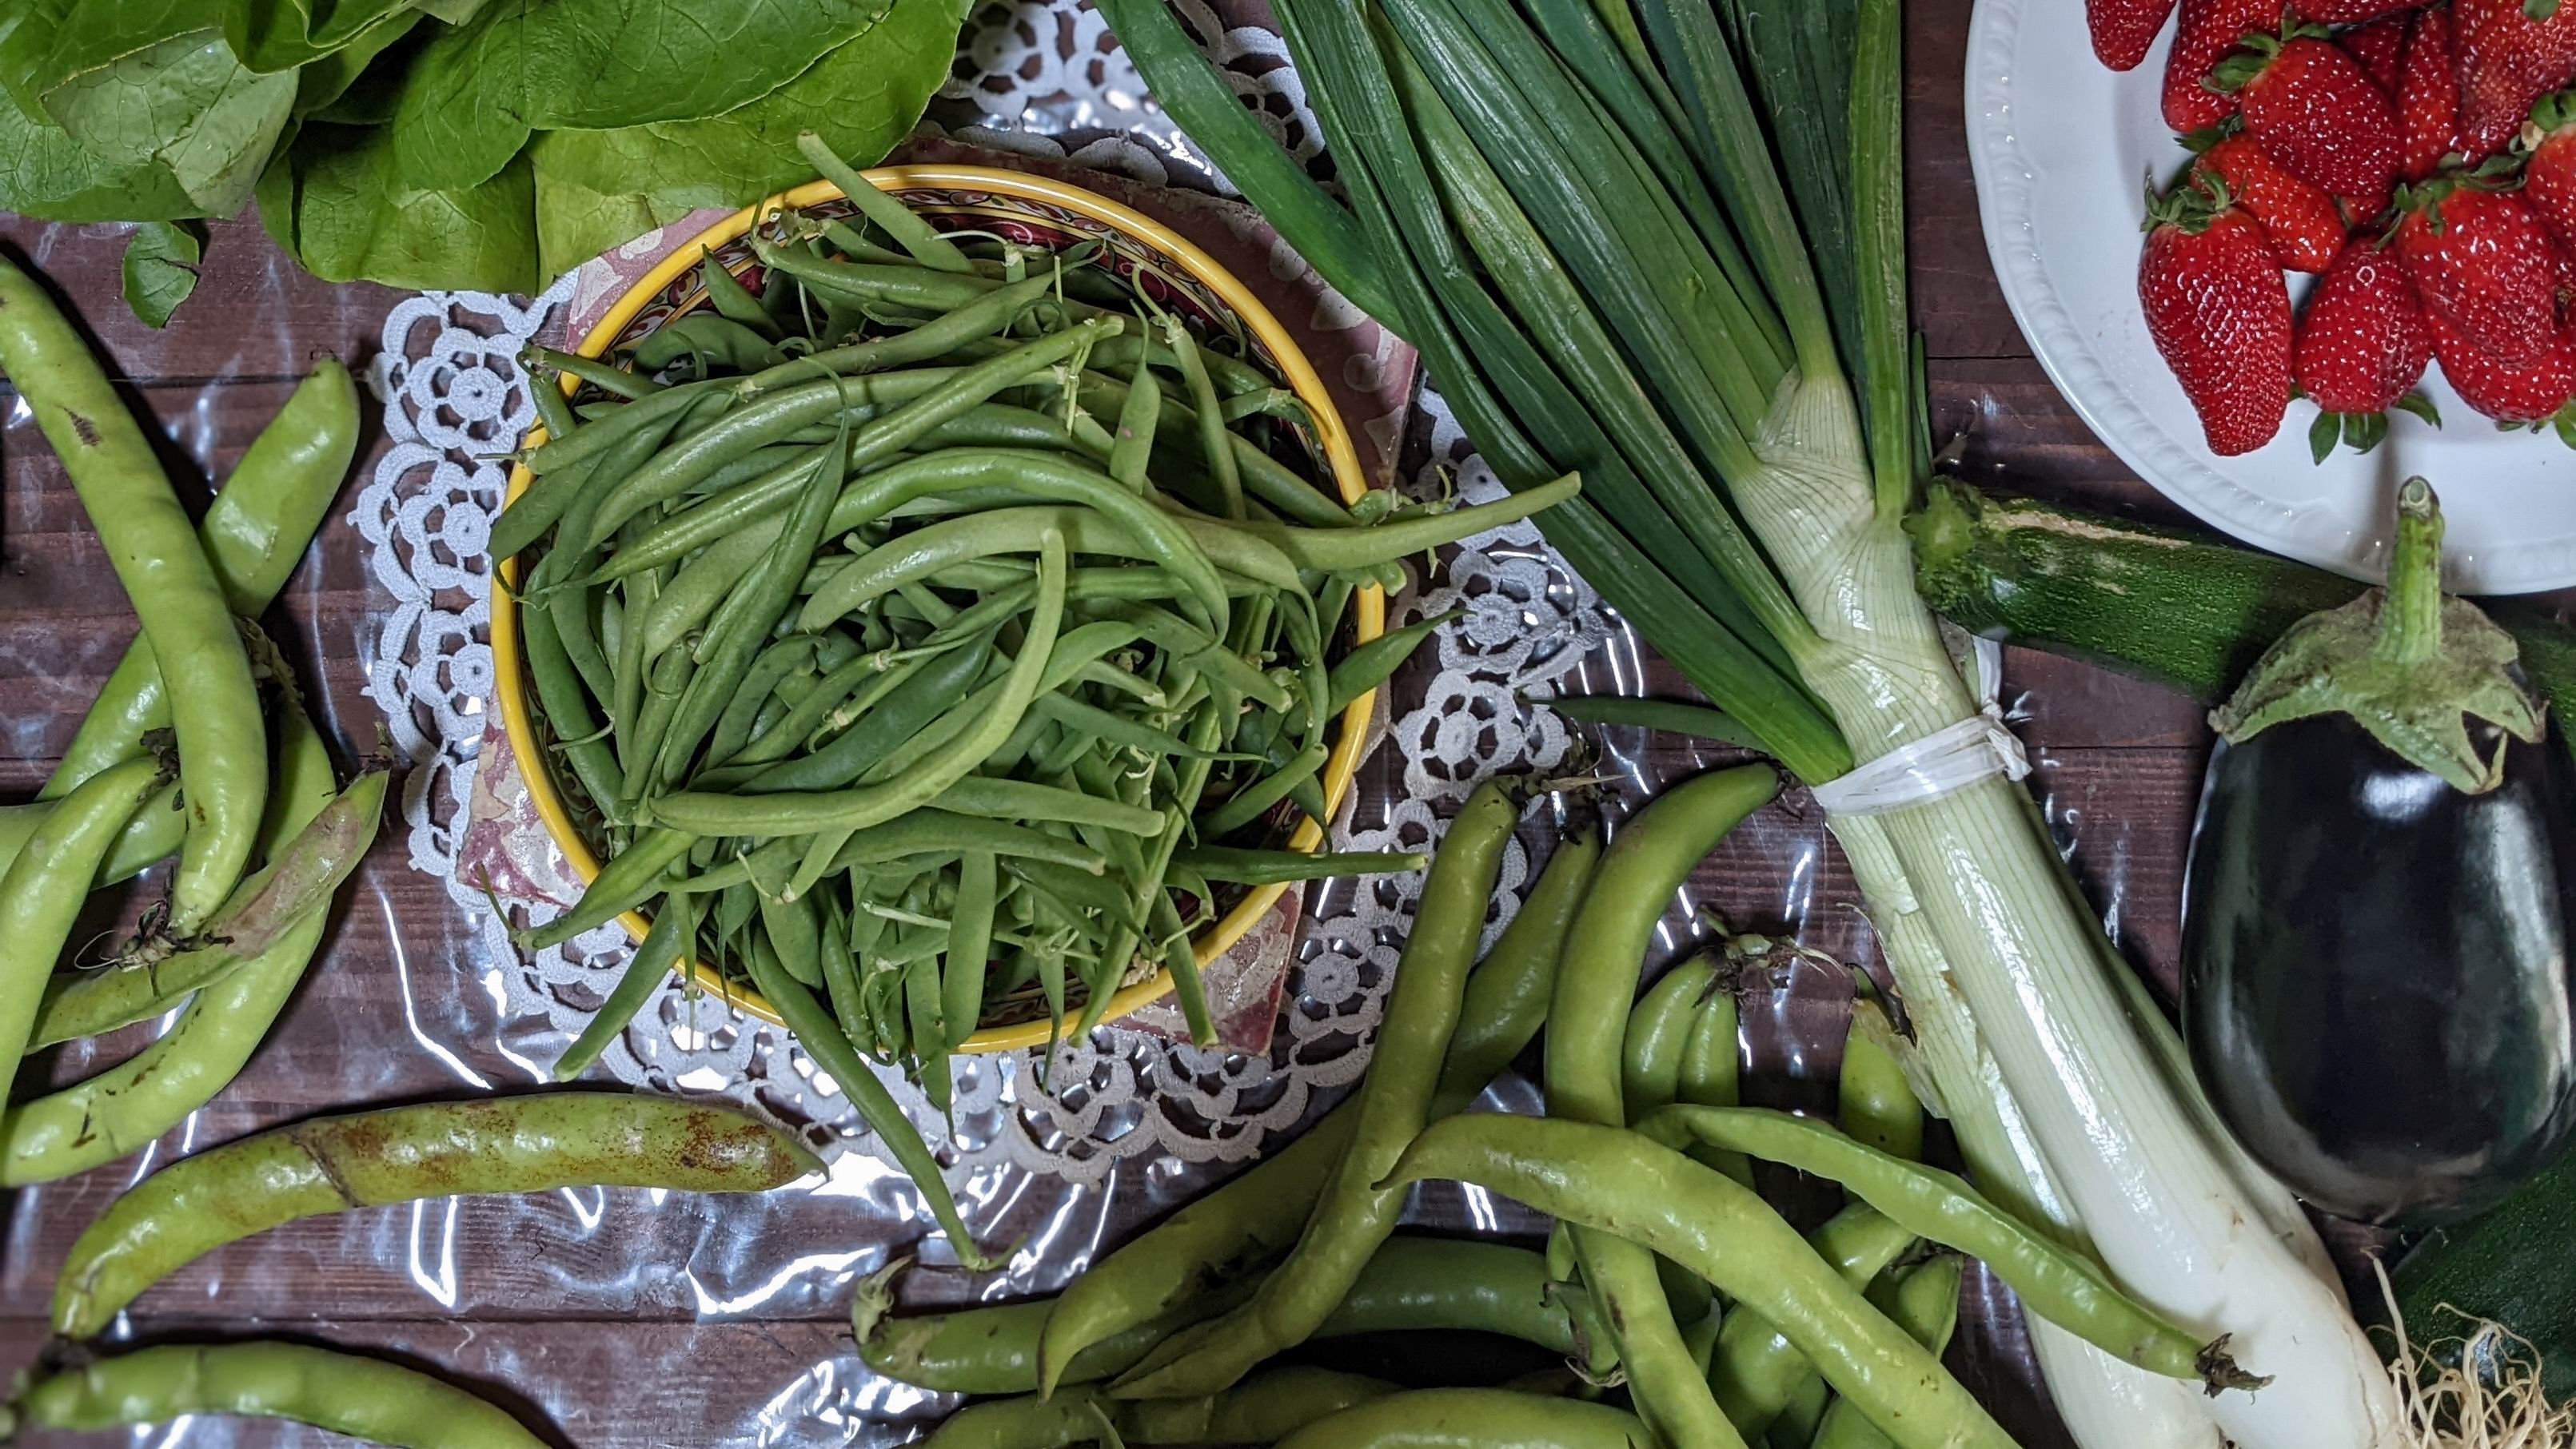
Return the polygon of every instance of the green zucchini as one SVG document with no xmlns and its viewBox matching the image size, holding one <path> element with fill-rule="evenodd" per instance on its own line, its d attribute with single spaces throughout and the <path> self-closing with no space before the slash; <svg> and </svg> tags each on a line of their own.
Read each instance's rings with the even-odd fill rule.
<svg viewBox="0 0 2576 1449">
<path fill-rule="evenodd" d="M 2410 1338 L 2418 1345 L 2460 1338 L 2468 1330 L 2452 1310 L 2503 1324 L 2537 1349 L 2548 1400 L 2557 1404 L 2576 1394 L 2576 1154 L 2569 1154 L 2515 1191 L 2503 1204 L 2471 1222 L 2433 1230 L 2398 1261 L 2391 1280 Z"/>
<path fill-rule="evenodd" d="M 1920 593 L 1935 610 L 1973 633 L 2077 657 L 2214 702 L 2224 697 L 2269 645 L 2300 618 L 2355 598 L 2366 585 L 2321 570 L 2198 534 L 2069 510 L 2029 499 L 1988 494 L 1954 479 L 1934 480 L 1921 510 L 1910 520 Z M 2528 606 L 2490 605 L 2487 612 L 2517 637 L 2527 673 L 2563 720 L 2576 710 L 2576 630 Z"/>
</svg>

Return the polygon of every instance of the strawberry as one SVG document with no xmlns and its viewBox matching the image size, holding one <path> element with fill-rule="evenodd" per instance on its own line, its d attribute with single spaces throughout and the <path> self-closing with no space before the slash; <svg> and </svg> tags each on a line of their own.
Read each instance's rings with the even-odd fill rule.
<svg viewBox="0 0 2576 1449">
<path fill-rule="evenodd" d="M 2348 54 L 2331 43 L 2315 27 L 2293 26 L 2278 37 L 2256 34 L 2212 73 L 2209 85 L 2238 92 L 2246 131 L 2288 171 L 2337 196 L 2369 200 L 2386 194 L 2397 171 L 2399 143 L 2395 106 Z"/>
<path fill-rule="evenodd" d="M 2408 26 L 2408 17 L 2400 14 L 2387 16 L 2343 31 L 2336 36 L 2336 43 L 2349 53 L 2378 87 L 2393 98 L 2397 93 L 2403 52 Z"/>
<path fill-rule="evenodd" d="M 2439 178 L 2410 188 L 2394 233 L 2395 249 L 2427 308 L 2508 369 L 2528 366 L 2555 344 L 2557 259 L 2548 235 L 2530 206 L 2514 193 L 2489 190 L 2465 180 Z"/>
<path fill-rule="evenodd" d="M 2479 348 L 2460 331 L 2428 308 L 2424 319 L 2433 350 L 2447 381 L 2473 409 L 2503 425 L 2535 424 L 2552 419 L 2576 397 L 2576 349 L 2565 336 L 2553 334 L 2548 345 L 2526 364 L 2507 365 Z"/>
<path fill-rule="evenodd" d="M 2291 0 L 2291 9 L 2302 19 L 2321 24 L 2356 24 L 2417 9 L 2430 0 Z"/>
<path fill-rule="evenodd" d="M 2162 88 L 2162 108 L 2167 125 L 2177 134 L 2187 134 L 2213 126 L 2237 111 L 2236 97 L 2208 89 L 2204 83 L 2209 71 L 2230 53 L 2247 33 L 2277 29 L 2281 18 L 2280 0 L 2179 0 L 2179 17 Z"/>
<path fill-rule="evenodd" d="M 2459 125 L 2463 154 L 2473 163 L 2502 149 L 2517 133 L 2530 106 L 2543 95 L 2576 79 L 2576 7 L 2553 0 L 2455 0 L 2452 18 L 2453 65 L 2459 93 Z"/>
<path fill-rule="evenodd" d="M 2201 176 L 2150 202 L 2139 279 L 2140 299 L 2151 336 L 2199 414 L 2209 448 L 2223 457 L 2259 448 L 2277 433 L 2288 404 L 2293 325 L 2287 288 L 2260 225 L 2250 213 L 2232 204 L 2224 182 Z"/>
<path fill-rule="evenodd" d="M 2445 156 L 2458 150 L 2457 117 L 2460 96 L 2451 57 L 2451 15 L 2447 7 L 2435 7 L 2416 14 L 2401 69 L 2398 98 L 2401 138 L 2400 174 L 2408 181 L 2418 181 L 2432 176 Z"/>
<path fill-rule="evenodd" d="M 2186 138 L 2185 144 L 2201 154 L 2196 166 L 2219 177 L 2240 205 L 2255 216 L 2262 225 L 2280 265 L 2295 272 L 2324 273 L 2345 245 L 2346 225 L 2333 197 L 2284 169 L 2247 134 L 2212 131 Z"/>
<path fill-rule="evenodd" d="M 2094 51 L 2103 64 L 2114 71 L 2132 70 L 2142 61 L 2175 5 L 2175 0 L 2086 0 L 2087 19 Z"/>
<path fill-rule="evenodd" d="M 2365 452 L 2387 434 L 2387 410 L 2401 406 L 2439 424 L 2428 400 L 2411 393 L 2429 364 L 2431 347 L 2413 285 L 2394 256 L 2370 245 L 2347 246 L 2310 298 L 2295 341 L 2295 375 L 2299 389 L 2323 410 L 2309 437 L 2319 463 L 2340 439 Z"/>
<path fill-rule="evenodd" d="M 2529 135 L 2537 134 L 2525 163 L 2523 196 L 2554 237 L 2563 255 L 2576 246 L 2576 93 L 2545 97 L 2532 109 Z"/>
</svg>

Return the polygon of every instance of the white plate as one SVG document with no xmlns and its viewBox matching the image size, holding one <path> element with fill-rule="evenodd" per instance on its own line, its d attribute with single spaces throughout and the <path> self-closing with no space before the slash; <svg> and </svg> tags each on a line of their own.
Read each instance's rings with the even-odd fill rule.
<svg viewBox="0 0 2576 1449">
<path fill-rule="evenodd" d="M 2257 452 L 2226 460 L 2208 453 L 2194 411 L 2149 339 L 2136 295 L 2146 175 L 2169 181 L 2187 155 L 2162 124 L 2159 94 L 2171 29 L 2144 63 L 2128 73 L 2111 73 L 2091 54 L 2082 5 L 2074 0 L 1978 0 L 1972 20 L 1966 81 L 1967 131 L 1985 238 L 2008 303 L 2043 366 L 2097 435 L 2143 478 L 2199 518 L 2247 542 L 2357 577 L 2376 577 L 2393 486 L 2410 474 L 2424 474 L 2440 491 L 2447 520 L 2446 583 L 2457 592 L 2508 594 L 2576 585 L 2576 456 L 2548 434 L 2500 433 L 2430 372 L 2425 385 L 2447 423 L 2439 430 L 2399 413 L 2388 438 L 2369 456 L 2340 450 L 2322 466 L 2312 464 L 2306 435 L 2316 407 L 2294 399 L 2280 435 Z"/>
</svg>

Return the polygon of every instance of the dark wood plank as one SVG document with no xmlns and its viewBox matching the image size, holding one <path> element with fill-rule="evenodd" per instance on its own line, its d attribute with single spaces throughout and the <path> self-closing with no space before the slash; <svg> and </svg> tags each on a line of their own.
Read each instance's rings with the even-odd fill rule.
<svg viewBox="0 0 2576 1449">
<path fill-rule="evenodd" d="M 2030 351 L 2004 301 L 1985 248 L 1967 149 L 1964 78 L 1968 29 L 1974 0 L 1915 0 L 1906 10 L 1906 183 L 1912 302 L 1930 358 L 2028 357 Z"/>
<path fill-rule="evenodd" d="M 120 270 L 127 226 L 44 223 L 0 212 L 0 241 L 15 258 L 38 268 L 96 339 L 115 376 L 139 380 L 279 378 L 299 376 L 318 355 L 358 358 L 374 351 L 384 318 L 403 294 L 370 284 L 332 285 L 308 276 L 271 242 L 253 217 L 212 222 L 199 285 L 165 330 L 152 330 L 133 317 L 121 301 Z"/>
</svg>

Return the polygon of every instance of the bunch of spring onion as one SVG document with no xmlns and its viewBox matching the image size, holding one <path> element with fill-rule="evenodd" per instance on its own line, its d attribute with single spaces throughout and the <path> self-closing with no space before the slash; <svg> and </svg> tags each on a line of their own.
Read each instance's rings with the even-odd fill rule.
<svg viewBox="0 0 2576 1449">
<path fill-rule="evenodd" d="M 1159 100 L 1332 284 L 1419 346 L 1435 384 L 1505 485 L 1524 489 L 1579 467 L 1585 494 L 1540 521 L 1549 541 L 1693 683 L 1811 784 L 1971 717 L 1977 708 L 1914 590 L 1901 519 L 1927 466 L 1908 331 L 1902 212 L 1900 0 L 1361 0 L 1277 0 L 1277 13 L 1349 200 L 1345 207 L 1310 182 L 1207 65 L 1161 0 L 1100 0 Z M 1942 1104 L 1986 1190 L 2092 1250 L 2132 1292 L 2229 1347 L 2269 1388 L 2201 1399 L 2193 1385 L 2150 1377 L 2041 1326 L 2035 1337 L 2058 1406 L 2088 1449 L 2371 1448 L 2401 1443 L 2393 1395 L 2296 1203 L 2236 1151 L 2199 1096 L 2173 1032 L 2085 907 L 2025 790 L 1992 777 L 1908 810 L 1832 821 L 1871 906 Z"/>
<path fill-rule="evenodd" d="M 941 234 L 824 151 L 808 150 L 857 209 L 767 218 L 758 294 L 710 258 L 700 269 L 711 307 L 668 322 L 619 365 L 549 353 L 597 394 L 578 414 L 543 390 L 550 437 L 527 457 L 535 479 L 495 525 L 495 555 L 525 554 L 519 630 L 541 718 L 608 861 L 574 908 L 522 939 L 546 947 L 645 907 L 651 933 L 556 1073 L 577 1075 L 682 963 L 756 988 L 909 1170 L 965 1259 L 980 1262 L 919 1138 L 867 1065 L 900 1066 L 944 1110 L 948 1056 L 989 1020 L 1098 1026 L 1118 990 L 1168 968 L 1194 1038 L 1216 1041 L 1192 939 L 1239 887 L 1418 866 L 1410 854 L 1329 856 L 1275 848 L 1284 824 L 1329 813 L 1319 779 L 1336 717 L 1388 676 L 1430 624 L 1337 650 L 1355 591 L 1401 580 L 1402 557 L 1527 515 L 1580 491 L 1574 478 L 1476 508 L 1395 511 L 1383 496 L 1350 510 L 1318 489 L 1303 415 L 1259 369 L 1087 262 Z"/>
</svg>

